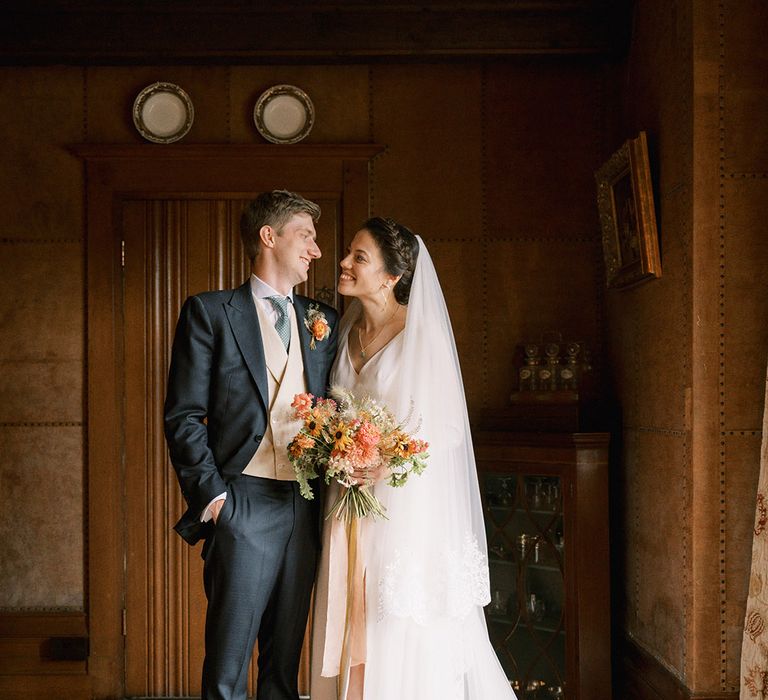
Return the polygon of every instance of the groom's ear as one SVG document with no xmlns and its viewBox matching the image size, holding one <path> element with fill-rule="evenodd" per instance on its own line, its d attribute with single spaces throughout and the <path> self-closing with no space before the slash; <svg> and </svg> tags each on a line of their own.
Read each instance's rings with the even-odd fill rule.
<svg viewBox="0 0 768 700">
<path fill-rule="evenodd" d="M 259 232 L 259 236 L 260 240 L 262 246 L 269 248 L 273 248 L 274 246 L 275 231 L 270 225 L 265 225 L 260 228 Z"/>
</svg>

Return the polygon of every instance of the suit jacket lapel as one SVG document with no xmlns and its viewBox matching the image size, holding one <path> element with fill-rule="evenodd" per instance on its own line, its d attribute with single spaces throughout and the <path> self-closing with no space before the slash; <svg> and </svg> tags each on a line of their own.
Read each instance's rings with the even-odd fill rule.
<svg viewBox="0 0 768 700">
<path fill-rule="evenodd" d="M 307 299 L 294 294 L 294 309 L 296 314 L 296 318 L 304 368 L 304 372 L 308 391 L 316 396 L 321 395 L 325 392 L 325 387 L 318 387 L 317 374 L 317 360 L 311 355 L 318 350 L 312 351 L 310 347 L 311 335 L 304 322 L 306 317 L 307 307 Z"/>
<path fill-rule="evenodd" d="M 269 404 L 266 363 L 261 332 L 257 313 L 251 292 L 250 282 L 248 281 L 234 291 L 225 310 L 236 341 L 250 372 L 253 377 L 266 411 Z"/>
</svg>

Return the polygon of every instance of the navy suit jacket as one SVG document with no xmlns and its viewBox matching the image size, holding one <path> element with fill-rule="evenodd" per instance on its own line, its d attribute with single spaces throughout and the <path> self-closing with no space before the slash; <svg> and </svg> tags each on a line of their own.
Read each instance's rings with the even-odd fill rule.
<svg viewBox="0 0 768 700">
<path fill-rule="evenodd" d="M 265 358 L 258 318 L 249 282 L 234 290 L 205 292 L 188 298 L 182 307 L 173 344 L 165 406 L 165 433 L 171 459 L 188 508 L 174 528 L 191 545 L 206 536 L 210 523 L 200 523 L 200 516 L 212 499 L 225 492 L 228 482 L 240 475 L 257 449 L 267 426 L 269 401 Z M 336 353 L 337 337 L 337 313 L 332 307 L 294 294 L 294 305 L 299 333 L 307 390 L 318 397 L 327 393 L 329 373 Z M 331 327 L 331 336 L 310 348 L 311 334 L 303 323 L 310 303 L 317 303 Z"/>
</svg>

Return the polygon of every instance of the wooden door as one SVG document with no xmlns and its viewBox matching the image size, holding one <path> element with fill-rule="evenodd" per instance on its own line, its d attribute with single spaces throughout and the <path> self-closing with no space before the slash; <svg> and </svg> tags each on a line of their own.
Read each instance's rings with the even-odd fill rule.
<svg viewBox="0 0 768 700">
<path fill-rule="evenodd" d="M 266 147 L 220 149 L 195 147 L 154 158 L 126 147 L 84 147 L 89 177 L 89 390 L 89 617 L 91 637 L 90 665 L 96 696 L 161 698 L 199 696 L 205 610 L 200 545 L 192 549 L 171 529 L 184 507 L 163 437 L 162 411 L 172 338 L 180 307 L 187 296 L 204 290 L 236 287 L 246 280 L 249 270 L 239 239 L 239 219 L 243 206 L 260 191 L 282 185 L 320 203 L 323 213 L 316 227 L 323 256 L 312 265 L 308 282 L 296 291 L 336 304 L 335 283 L 343 243 L 367 214 L 367 161 L 377 147 L 315 147 L 278 152 Z M 308 693 L 308 655 L 305 650 L 300 678 L 301 693 Z"/>
<path fill-rule="evenodd" d="M 187 296 L 205 290 L 238 287 L 249 275 L 249 263 L 239 242 L 239 219 L 243 207 L 253 195 L 209 194 L 198 197 L 123 200 L 122 213 L 124 249 L 125 446 L 126 620 L 125 692 L 127 696 L 170 697 L 199 695 L 206 603 L 202 583 L 201 545 L 191 549 L 170 527 L 185 509 L 163 437 L 162 412 L 172 339 L 180 307 Z M 324 254 L 313 266 L 302 294 L 332 296 L 340 246 L 337 201 L 316 198 L 324 213 L 317 225 L 318 239 Z M 308 692 L 308 657 L 305 653 L 300 682 L 304 694 Z M 251 693 L 255 666 L 251 668 Z"/>
</svg>

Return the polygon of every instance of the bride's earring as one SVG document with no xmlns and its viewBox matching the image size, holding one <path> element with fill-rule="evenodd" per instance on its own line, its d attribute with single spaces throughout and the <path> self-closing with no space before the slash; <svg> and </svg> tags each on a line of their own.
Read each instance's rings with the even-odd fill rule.
<svg viewBox="0 0 768 700">
<path fill-rule="evenodd" d="M 382 311 L 386 310 L 390 296 L 392 291 L 389 283 L 385 283 L 380 290 L 383 300 Z"/>
</svg>

